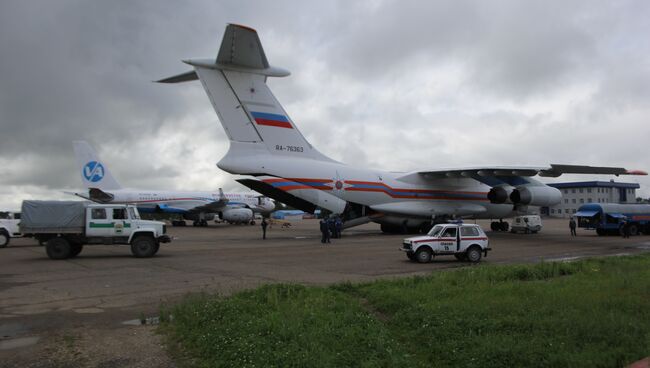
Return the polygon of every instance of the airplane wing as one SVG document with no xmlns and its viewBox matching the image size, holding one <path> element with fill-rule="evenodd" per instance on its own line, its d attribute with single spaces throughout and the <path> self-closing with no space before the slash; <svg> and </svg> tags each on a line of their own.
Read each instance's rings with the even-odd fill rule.
<svg viewBox="0 0 650 368">
<path fill-rule="evenodd" d="M 537 175 L 544 177 L 557 177 L 563 174 L 589 174 L 620 175 L 647 175 L 645 171 L 613 167 L 603 167 L 576 165 L 552 164 L 548 166 L 493 166 L 441 169 L 410 172 L 396 179 L 406 181 L 410 178 L 418 177 L 428 179 L 457 178 L 471 178 L 508 177 L 531 177 Z"/>
</svg>

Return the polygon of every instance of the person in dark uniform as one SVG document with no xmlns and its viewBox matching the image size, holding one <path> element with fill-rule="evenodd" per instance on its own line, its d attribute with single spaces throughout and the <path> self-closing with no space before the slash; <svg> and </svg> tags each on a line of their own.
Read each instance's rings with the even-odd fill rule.
<svg viewBox="0 0 650 368">
<path fill-rule="evenodd" d="M 571 230 L 571 236 L 577 236 L 576 231 L 576 222 L 574 218 L 575 217 L 571 217 L 570 221 L 569 222 L 570 232 Z"/>
<path fill-rule="evenodd" d="M 341 238 L 341 234 L 342 228 L 343 223 L 340 217 L 336 217 L 335 222 L 336 238 Z"/>
<path fill-rule="evenodd" d="M 322 234 L 321 241 L 321 243 L 330 243 L 329 229 L 328 222 L 326 219 L 321 219 L 320 224 L 320 230 Z"/>
<path fill-rule="evenodd" d="M 266 231 L 268 224 L 265 218 L 263 218 L 261 224 L 262 229 L 263 233 L 263 240 L 266 239 Z"/>
<path fill-rule="evenodd" d="M 630 236 L 630 225 L 628 220 L 626 219 L 624 219 L 621 226 L 622 228 L 622 232 L 623 238 L 629 238 Z"/>
</svg>

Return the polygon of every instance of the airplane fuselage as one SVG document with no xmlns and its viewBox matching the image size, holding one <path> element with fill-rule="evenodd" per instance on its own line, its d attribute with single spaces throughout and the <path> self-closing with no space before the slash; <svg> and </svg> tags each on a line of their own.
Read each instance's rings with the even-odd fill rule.
<svg viewBox="0 0 650 368">
<path fill-rule="evenodd" d="M 423 177 L 411 177 L 407 180 L 397 180 L 405 174 L 350 166 L 334 161 L 321 161 L 309 159 L 260 155 L 247 155 L 236 154 L 232 160 L 229 152 L 218 165 L 222 169 L 234 174 L 243 174 L 262 173 L 269 176 L 261 179 L 265 183 L 311 202 L 316 203 L 336 213 L 342 213 L 347 202 L 356 203 L 367 206 L 378 212 L 395 215 L 417 216 L 427 220 L 437 215 L 450 214 L 462 217 L 481 218 L 502 218 L 514 214 L 513 204 L 491 204 L 487 197 L 489 186 L 471 178 L 449 178 L 436 180 L 434 185 Z M 230 142 L 237 151 L 237 142 Z M 323 200 L 327 200 L 327 205 L 323 205 Z"/>
<path fill-rule="evenodd" d="M 220 194 L 216 192 L 176 191 L 154 191 L 121 189 L 109 191 L 114 197 L 109 203 L 124 203 L 135 204 L 140 211 L 147 212 L 162 211 L 172 213 L 178 213 L 183 214 L 193 212 L 202 212 L 215 213 L 223 211 L 229 208 L 249 208 L 256 212 L 267 212 L 273 210 L 273 204 L 269 201 L 265 199 L 260 204 L 259 197 L 251 194 L 229 193 L 223 193 L 228 202 L 220 208 L 210 208 L 210 210 L 197 210 L 203 207 L 212 204 L 221 200 Z"/>
</svg>

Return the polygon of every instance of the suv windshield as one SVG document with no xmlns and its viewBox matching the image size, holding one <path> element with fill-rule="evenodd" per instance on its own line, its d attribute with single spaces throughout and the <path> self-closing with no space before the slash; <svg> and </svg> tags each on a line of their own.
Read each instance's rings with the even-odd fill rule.
<svg viewBox="0 0 650 368">
<path fill-rule="evenodd" d="M 429 231 L 430 232 L 426 235 L 434 237 L 439 235 L 440 233 L 444 228 L 444 226 L 440 225 L 436 225 Z"/>
</svg>

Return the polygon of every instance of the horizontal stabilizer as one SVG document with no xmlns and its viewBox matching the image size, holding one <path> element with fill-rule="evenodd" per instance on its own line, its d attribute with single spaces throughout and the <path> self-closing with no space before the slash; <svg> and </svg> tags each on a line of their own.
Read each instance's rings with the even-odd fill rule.
<svg viewBox="0 0 650 368">
<path fill-rule="evenodd" d="M 158 83 L 179 83 L 191 81 L 198 80 L 198 76 L 195 70 L 190 71 L 170 77 L 166 78 L 156 81 Z"/>
<path fill-rule="evenodd" d="M 109 203 L 114 199 L 114 195 L 110 193 L 104 191 L 98 188 L 89 188 L 89 194 L 88 198 L 93 201 L 95 202 L 102 203 Z"/>
</svg>

